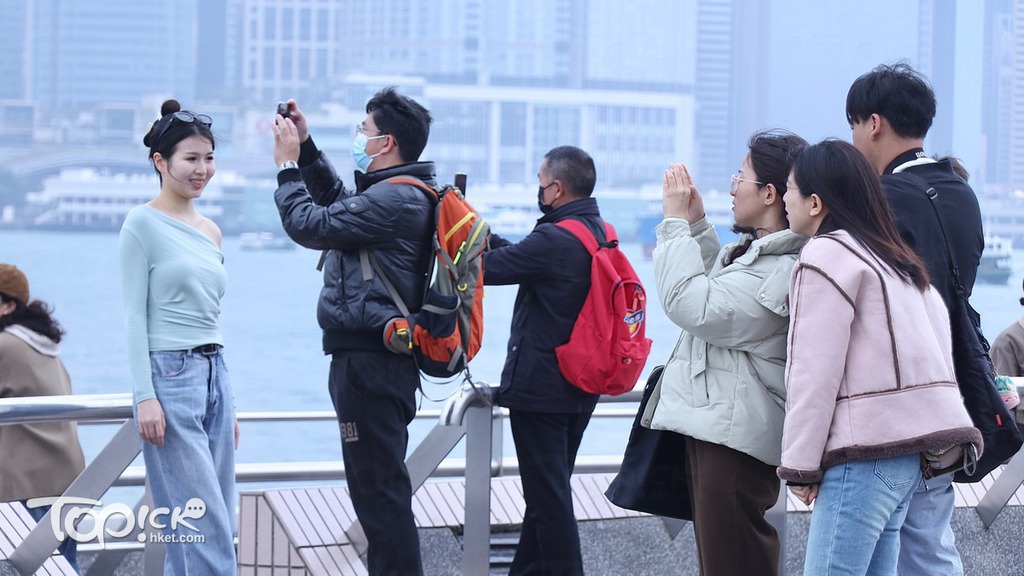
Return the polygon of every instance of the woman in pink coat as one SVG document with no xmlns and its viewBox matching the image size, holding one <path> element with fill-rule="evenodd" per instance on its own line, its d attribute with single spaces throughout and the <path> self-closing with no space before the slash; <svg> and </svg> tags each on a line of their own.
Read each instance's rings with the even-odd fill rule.
<svg viewBox="0 0 1024 576">
<path fill-rule="evenodd" d="M 792 231 L 810 236 L 792 273 L 790 291 L 790 323 L 786 377 L 788 395 L 779 475 L 806 504 L 814 503 L 804 569 L 804 574 L 895 574 L 899 550 L 899 533 L 909 500 L 921 478 L 958 469 L 980 454 L 982 442 L 962 403 L 953 368 L 948 314 L 940 296 L 932 289 L 924 266 L 900 237 L 876 172 L 852 144 L 828 139 L 803 150 L 794 162 L 784 199 Z"/>
</svg>

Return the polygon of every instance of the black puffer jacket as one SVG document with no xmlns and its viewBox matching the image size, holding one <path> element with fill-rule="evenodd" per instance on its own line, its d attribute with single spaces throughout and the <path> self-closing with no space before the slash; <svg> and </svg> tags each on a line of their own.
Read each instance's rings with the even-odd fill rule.
<svg viewBox="0 0 1024 576">
<path fill-rule="evenodd" d="M 364 174 L 356 173 L 356 191 L 346 189 L 328 160 L 309 139 L 303 145 L 300 170 L 284 170 L 278 175 L 279 185 L 275 198 L 285 231 L 295 241 L 306 248 L 330 250 L 324 270 L 324 283 L 318 304 L 317 317 L 323 332 L 324 353 L 346 350 L 384 351 L 382 332 L 387 321 L 400 314 L 386 288 L 377 275 L 363 265 L 360 256 L 362 250 L 370 250 L 412 312 L 420 308 L 426 285 L 428 268 L 432 257 L 431 238 L 435 200 L 428 197 L 424 190 L 413 185 L 388 183 L 387 179 L 399 176 L 413 176 L 436 188 L 433 162 L 416 162 Z"/>
<path fill-rule="evenodd" d="M 593 411 L 600 396 L 584 392 L 567 382 L 559 370 L 555 347 L 567 342 L 590 288 L 591 256 L 581 242 L 568 231 L 554 224 L 565 219 L 580 220 L 602 243 L 605 238 L 604 224 L 595 199 L 587 198 L 571 202 L 540 218 L 534 230 L 520 242 L 513 244 L 492 235 L 491 249 L 484 255 L 484 282 L 488 285 L 519 284 L 498 400 L 500 405 L 508 408 L 545 413 L 583 413 Z"/>
</svg>

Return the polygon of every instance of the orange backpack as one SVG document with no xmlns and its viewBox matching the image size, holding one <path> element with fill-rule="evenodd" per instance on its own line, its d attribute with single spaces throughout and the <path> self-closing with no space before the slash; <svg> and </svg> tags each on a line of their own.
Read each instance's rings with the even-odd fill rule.
<svg viewBox="0 0 1024 576">
<path fill-rule="evenodd" d="M 432 377 L 449 378 L 462 372 L 480 348 L 483 328 L 483 267 L 482 254 L 490 228 L 468 202 L 459 187 L 447 184 L 439 192 L 415 177 L 393 177 L 387 182 L 415 185 L 437 200 L 434 213 L 435 228 L 432 240 L 435 257 L 431 265 L 435 276 L 427 289 L 420 310 L 415 312 L 409 310 L 385 272 L 370 255 L 371 264 L 384 283 L 402 315 L 391 320 L 385 327 L 383 337 L 386 346 L 394 352 L 413 356 L 420 371 Z"/>
</svg>

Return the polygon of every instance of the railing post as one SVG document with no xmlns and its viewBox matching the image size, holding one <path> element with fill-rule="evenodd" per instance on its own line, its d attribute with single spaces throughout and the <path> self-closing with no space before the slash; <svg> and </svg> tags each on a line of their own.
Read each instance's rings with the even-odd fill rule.
<svg viewBox="0 0 1024 576">
<path fill-rule="evenodd" d="M 98 500 L 136 457 L 142 449 L 135 419 L 128 419 L 104 448 L 67 489 L 61 497 Z M 22 574 L 34 574 L 60 544 L 51 525 L 52 508 L 31 531 L 11 555 L 9 559 L 12 565 Z"/>
<path fill-rule="evenodd" d="M 154 535 L 160 533 L 160 530 L 153 527 L 151 523 L 147 523 L 145 530 L 145 545 L 143 553 L 143 570 L 145 576 L 160 576 L 164 574 L 164 568 L 166 556 L 166 543 L 155 541 Z M 154 507 L 153 495 L 147 478 L 145 485 L 145 491 L 143 499 L 144 504 L 148 506 L 151 511 Z"/>
<path fill-rule="evenodd" d="M 986 529 L 991 525 L 1013 495 L 1024 482 L 1024 449 L 1013 456 L 975 507 L 977 513 Z"/>
<path fill-rule="evenodd" d="M 494 464 L 493 460 L 492 441 L 495 437 L 494 424 L 501 419 L 495 419 L 493 413 L 498 408 L 482 404 L 471 407 L 466 414 L 465 512 L 463 542 L 463 574 L 485 574 L 489 573 L 490 555 L 490 481 Z M 498 457 L 500 462 L 500 451 Z"/>
</svg>

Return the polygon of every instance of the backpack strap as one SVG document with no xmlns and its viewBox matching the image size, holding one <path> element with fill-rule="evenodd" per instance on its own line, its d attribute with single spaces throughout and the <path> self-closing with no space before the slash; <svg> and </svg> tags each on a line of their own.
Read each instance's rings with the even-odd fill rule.
<svg viewBox="0 0 1024 576">
<path fill-rule="evenodd" d="M 410 310 L 398 292 L 394 285 L 378 263 L 373 254 L 365 250 L 361 250 L 360 255 L 366 254 L 368 260 L 371 265 L 373 270 L 377 273 L 403 318 L 408 318 L 411 314 Z"/>
<path fill-rule="evenodd" d="M 410 316 L 411 312 L 387 274 L 377 261 L 372 251 L 368 249 L 360 249 L 359 252 L 361 268 L 364 281 L 371 281 L 374 272 L 378 275 L 401 314 L 406 318 Z M 424 191 L 429 198 L 436 202 L 441 201 L 438 191 L 415 176 L 395 176 L 384 181 L 390 183 L 412 185 Z M 430 263 L 428 268 L 426 288 L 429 288 L 434 269 L 435 254 L 431 254 Z M 433 252 L 436 252 L 436 230 L 432 235 Z M 433 306 L 426 305 L 421 309 L 433 309 Z M 434 224 L 436 229 L 436 215 Z"/>
<path fill-rule="evenodd" d="M 612 245 L 612 243 L 617 243 L 617 236 L 615 231 L 611 224 L 604 222 L 606 239 L 604 243 L 599 243 L 596 238 L 583 223 L 578 220 L 572 219 L 565 219 L 556 223 L 557 226 L 567 230 L 575 236 L 585 247 L 591 255 L 594 255 L 600 247 Z"/>
<path fill-rule="evenodd" d="M 950 269 L 951 278 L 955 294 L 959 295 L 963 295 L 966 291 L 960 279 L 959 268 L 952 242 L 946 232 L 945 219 L 937 204 L 938 195 L 938 191 L 925 180 L 921 177 L 908 171 L 902 171 L 897 174 L 917 184 L 928 198 L 936 216 L 940 231 L 943 237 L 947 255 L 947 259 Z"/>
<path fill-rule="evenodd" d="M 428 197 L 432 198 L 435 201 L 440 201 L 440 195 L 436 189 L 428 185 L 420 179 L 414 176 L 395 176 L 384 181 L 386 182 L 396 184 L 404 184 L 416 186 L 426 192 Z"/>
<path fill-rule="evenodd" d="M 406 184 L 415 186 L 427 192 L 427 196 L 431 198 L 436 202 L 440 202 L 440 196 L 437 190 L 427 184 L 417 177 L 411 176 L 396 176 L 384 181 L 396 184 Z M 368 281 L 373 278 L 368 259 L 366 255 L 366 251 L 360 250 L 360 256 L 361 268 L 364 281 Z M 316 268 L 317 272 L 322 270 L 331 249 L 323 249 Z"/>
</svg>

